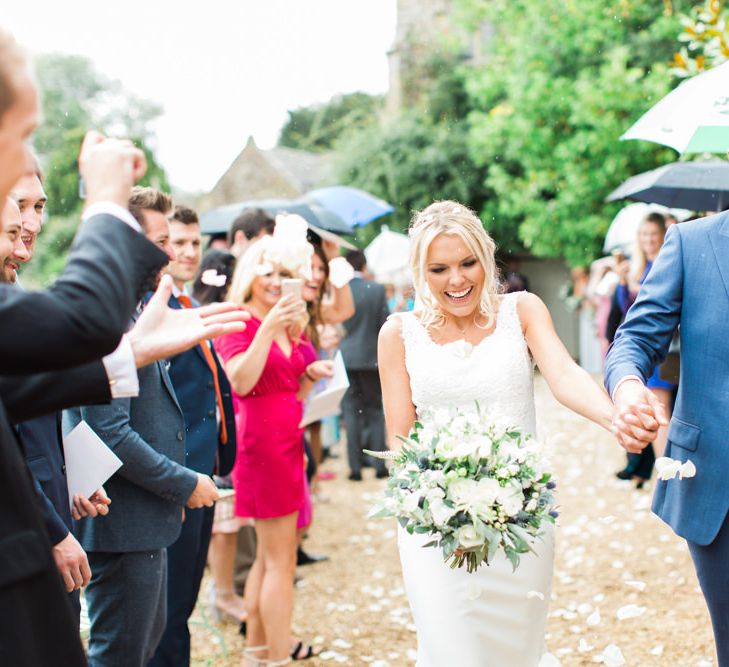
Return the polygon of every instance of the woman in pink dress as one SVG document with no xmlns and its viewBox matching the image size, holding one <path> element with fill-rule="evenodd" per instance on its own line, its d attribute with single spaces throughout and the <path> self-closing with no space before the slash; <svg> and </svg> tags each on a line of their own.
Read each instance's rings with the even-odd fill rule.
<svg viewBox="0 0 729 667">
<path fill-rule="evenodd" d="M 260 240 L 248 249 L 237 265 L 228 299 L 243 305 L 252 313 L 244 332 L 219 338 L 216 343 L 234 392 L 238 449 L 233 479 L 236 496 L 235 515 L 254 518 L 258 543 L 256 559 L 248 578 L 245 591 L 245 603 L 248 615 L 244 665 L 286 665 L 292 658 L 311 657 L 310 647 L 301 646 L 290 656 L 291 622 L 297 536 L 296 525 L 304 495 L 304 456 L 301 423 L 303 397 L 319 379 L 331 374 L 331 362 L 306 360 L 302 347 L 310 345 L 302 333 L 306 323 L 305 303 L 291 294 L 282 296 L 281 280 L 297 276 L 275 236 Z"/>
</svg>

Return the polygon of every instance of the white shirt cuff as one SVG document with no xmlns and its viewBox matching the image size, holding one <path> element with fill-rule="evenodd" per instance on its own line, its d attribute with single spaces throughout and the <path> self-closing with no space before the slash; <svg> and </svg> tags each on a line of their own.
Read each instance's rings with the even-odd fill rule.
<svg viewBox="0 0 729 667">
<path fill-rule="evenodd" d="M 136 397 L 139 393 L 139 385 L 135 360 L 132 348 L 128 336 L 124 334 L 119 345 L 115 351 L 104 357 L 102 361 L 105 367 L 110 386 L 112 398 L 129 398 Z"/>
<path fill-rule="evenodd" d="M 644 385 L 643 381 L 638 375 L 627 375 L 619 380 L 612 391 L 611 398 L 614 402 L 615 393 L 616 394 L 620 386 L 625 382 L 631 380 L 635 380 Z"/>
<path fill-rule="evenodd" d="M 85 209 L 82 216 L 82 220 L 86 220 L 94 215 L 105 214 L 111 215 L 119 219 L 127 224 L 135 230 L 141 233 L 143 231 L 139 223 L 127 209 L 113 202 L 108 202 L 100 201 L 90 205 Z"/>
</svg>

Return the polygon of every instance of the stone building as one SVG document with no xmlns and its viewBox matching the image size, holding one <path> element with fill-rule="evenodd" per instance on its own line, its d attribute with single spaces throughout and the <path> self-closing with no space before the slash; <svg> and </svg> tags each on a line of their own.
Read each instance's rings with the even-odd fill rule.
<svg viewBox="0 0 729 667">
<path fill-rule="evenodd" d="M 197 198 L 197 206 L 201 214 L 215 207 L 247 200 L 270 198 L 296 199 L 308 191 L 320 186 L 332 184 L 330 175 L 331 156 L 283 147 L 277 147 L 267 150 L 259 149 L 251 136 L 243 149 L 210 192 Z"/>
</svg>

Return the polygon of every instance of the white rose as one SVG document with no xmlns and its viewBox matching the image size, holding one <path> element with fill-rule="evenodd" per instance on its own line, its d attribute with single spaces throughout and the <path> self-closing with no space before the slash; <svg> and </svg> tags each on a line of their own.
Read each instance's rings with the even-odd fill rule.
<svg viewBox="0 0 729 667">
<path fill-rule="evenodd" d="M 485 536 L 472 523 L 459 528 L 456 534 L 459 543 L 459 547 L 466 549 L 471 548 L 478 547 L 484 544 L 485 540 Z"/>
<path fill-rule="evenodd" d="M 513 517 L 522 509 L 524 502 L 524 496 L 520 484 L 516 485 L 512 484 L 507 484 L 507 486 L 500 489 L 498 500 L 499 503 L 507 514 Z"/>
<path fill-rule="evenodd" d="M 477 484 L 476 480 L 458 478 L 449 484 L 447 490 L 447 496 L 456 506 L 462 508 L 471 506 L 478 495 Z"/>
<path fill-rule="evenodd" d="M 456 512 L 456 510 L 447 506 L 441 499 L 435 499 L 429 502 L 429 509 L 432 516 L 434 525 L 439 528 L 446 525 Z"/>
<path fill-rule="evenodd" d="M 451 419 L 450 411 L 446 408 L 439 408 L 434 411 L 432 418 L 435 425 L 439 427 L 443 427 L 448 426 Z"/>
<path fill-rule="evenodd" d="M 494 504 L 502 489 L 496 479 L 490 478 L 482 478 L 477 483 L 478 502 L 490 506 Z"/>
<path fill-rule="evenodd" d="M 402 497 L 401 503 L 403 510 L 408 513 L 414 513 L 418 508 L 420 500 L 420 494 L 416 493 L 408 493 L 403 499 Z"/>
</svg>

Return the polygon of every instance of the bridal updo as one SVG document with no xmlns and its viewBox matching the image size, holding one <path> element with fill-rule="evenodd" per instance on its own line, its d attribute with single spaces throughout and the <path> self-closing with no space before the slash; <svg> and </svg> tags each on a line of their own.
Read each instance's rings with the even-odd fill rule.
<svg viewBox="0 0 729 667">
<path fill-rule="evenodd" d="M 420 311 L 423 325 L 439 327 L 445 324 L 445 315 L 430 291 L 426 279 L 427 271 L 426 266 L 429 247 L 435 238 L 442 234 L 460 236 L 483 267 L 485 278 L 480 297 L 479 312 L 486 320 L 486 328 L 491 327 L 495 320 L 498 292 L 498 282 L 495 258 L 495 244 L 476 214 L 465 206 L 455 201 L 441 201 L 435 202 L 413 216 L 408 233 L 411 241 L 410 254 L 410 264 L 417 296 L 416 308 Z"/>
</svg>

